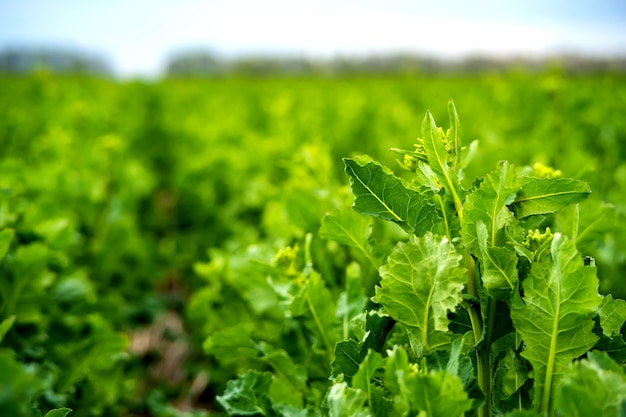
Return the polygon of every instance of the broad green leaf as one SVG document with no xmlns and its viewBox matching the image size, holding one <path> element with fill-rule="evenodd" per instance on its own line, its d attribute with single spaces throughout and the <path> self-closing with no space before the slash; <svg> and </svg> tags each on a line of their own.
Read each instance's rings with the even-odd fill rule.
<svg viewBox="0 0 626 417">
<path fill-rule="evenodd" d="M 555 407 L 559 415 L 577 417 L 597 416 L 610 417 L 622 417 L 626 404 L 626 377 L 618 365 L 614 364 L 617 371 L 610 369 L 604 369 L 595 360 L 585 359 L 573 364 L 567 369 L 556 394 Z M 606 360 L 610 361 L 607 355 Z"/>
<path fill-rule="evenodd" d="M 8 251 L 11 242 L 14 236 L 14 230 L 12 229 L 5 229 L 1 231 L 0 232 L 0 261 L 2 260 Z"/>
<path fill-rule="evenodd" d="M 17 316 L 13 315 L 3 320 L 0 324 L 0 341 L 1 343 L 3 339 L 6 334 L 11 328 L 13 325 Z"/>
<path fill-rule="evenodd" d="M 464 287 L 465 277 L 465 270 L 461 265 L 462 256 L 457 253 L 453 245 L 445 237 L 443 240 L 429 233 L 422 238 L 416 238 L 413 242 L 397 244 L 387 261 L 380 269 L 381 278 L 380 287 L 376 287 L 376 301 L 383 305 L 391 317 L 398 321 L 414 328 L 418 341 L 424 350 L 435 349 L 449 342 L 448 322 L 448 312 L 453 312 L 461 301 L 461 293 Z"/>
<path fill-rule="evenodd" d="M 344 159 L 346 173 L 350 176 L 352 188 L 355 197 L 354 208 L 357 212 L 374 216 L 398 223 L 404 228 L 420 236 L 433 229 L 439 220 L 435 207 L 426 196 L 414 190 L 405 187 L 400 179 L 391 174 L 384 171 L 380 164 L 373 162 L 369 162 L 363 166 L 359 165 L 354 159 Z"/>
<path fill-rule="evenodd" d="M 349 208 L 331 211 L 325 215 L 321 222 L 320 237 L 332 240 L 341 244 L 356 248 L 367 258 L 375 268 L 379 267 L 382 260 L 375 256 L 374 251 L 368 239 L 370 235 L 373 219 L 359 214 Z"/>
<path fill-rule="evenodd" d="M 59 408 L 57 409 L 51 410 L 45 414 L 45 417 L 66 417 L 71 411 L 72 413 L 72 409 L 68 408 Z"/>
<path fill-rule="evenodd" d="M 477 190 L 467 196 L 464 206 L 464 212 L 461 232 L 464 245 L 473 255 L 479 255 L 480 251 L 478 247 L 477 224 L 481 221 L 486 227 L 487 235 L 484 243 L 488 247 L 501 247 L 504 243 L 504 235 L 498 232 L 507 225 L 515 222 L 513 214 L 507 207 L 514 199 L 519 187 L 518 181 L 513 168 L 507 161 L 501 161 L 498 165 L 497 169 L 486 176 Z"/>
<path fill-rule="evenodd" d="M 515 251 L 502 247 L 494 247 L 488 245 L 489 237 L 489 233 L 486 226 L 481 220 L 477 222 L 476 229 L 480 254 L 480 264 L 482 272 L 481 276 L 484 288 L 488 295 L 507 302 L 510 300 L 511 293 L 516 286 L 518 279 L 517 265 L 518 259 Z"/>
<path fill-rule="evenodd" d="M 445 371 L 434 371 L 426 374 L 422 373 L 411 373 L 407 372 L 401 380 L 404 395 L 408 398 L 413 412 L 425 412 L 428 417 L 440 417 L 461 416 L 466 411 L 470 410 L 472 406 L 472 401 L 463 388 L 462 380 L 457 376 Z"/>
<path fill-rule="evenodd" d="M 599 339 L 592 332 L 594 324 L 593 320 L 602 299 L 598 294 L 598 281 L 594 267 L 585 266 L 572 241 L 557 233 L 551 243 L 551 257 L 533 264 L 529 276 L 522 282 L 524 298 L 517 294 L 513 299 L 510 316 L 526 347 L 522 355 L 531 362 L 534 372 L 535 410 L 545 412 L 551 412 L 553 387 L 560 381 L 564 370 L 572 360 L 587 352 Z"/>
<path fill-rule="evenodd" d="M 367 417 L 371 416 L 369 410 L 364 406 L 367 399 L 366 393 L 361 390 L 349 387 L 345 382 L 342 382 L 332 385 L 326 397 L 326 405 L 328 408 L 328 413 L 329 417 Z"/>
<path fill-rule="evenodd" d="M 522 186 L 511 206 L 517 218 L 522 218 L 533 215 L 553 213 L 567 206 L 583 201 L 590 195 L 591 191 L 587 184 L 579 180 L 564 178 L 543 178 L 525 177 L 522 181 Z"/>
<path fill-rule="evenodd" d="M 619 299 L 615 300 L 611 294 L 603 297 L 602 303 L 599 309 L 600 320 L 603 332 L 606 336 L 611 337 L 620 333 L 620 330 L 626 320 L 626 301 Z"/>
<path fill-rule="evenodd" d="M 221 404 L 229 415 L 235 415 L 248 416 L 257 415 L 270 416 L 274 415 L 273 410 L 272 403 L 268 395 L 270 386 L 272 382 L 272 375 L 268 372 L 260 372 L 249 370 L 244 374 L 240 375 L 237 379 L 228 381 L 224 394 L 217 397 L 217 401 Z"/>
</svg>

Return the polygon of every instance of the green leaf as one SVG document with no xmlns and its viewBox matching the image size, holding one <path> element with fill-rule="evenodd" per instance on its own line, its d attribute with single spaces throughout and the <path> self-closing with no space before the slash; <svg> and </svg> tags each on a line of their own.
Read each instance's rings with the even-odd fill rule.
<svg viewBox="0 0 626 417">
<path fill-rule="evenodd" d="M 371 415 L 368 410 L 364 405 L 367 399 L 366 393 L 360 390 L 354 388 L 350 388 L 345 382 L 343 382 L 332 385 L 326 397 L 326 405 L 328 408 L 329 417 L 368 417 Z"/>
<path fill-rule="evenodd" d="M 563 178 L 544 178 L 524 177 L 521 188 L 511 206 L 517 218 L 522 218 L 534 215 L 553 213 L 572 204 L 585 200 L 590 195 L 591 191 L 587 184 L 578 180 Z"/>
<path fill-rule="evenodd" d="M 293 409 L 293 408 L 302 409 L 304 396 L 302 389 L 294 389 L 294 384 L 288 380 L 289 376 L 275 373 L 268 392 L 268 396 L 273 404 L 274 409 L 278 410 L 279 404 L 283 405 L 283 410 L 285 407 Z"/>
<path fill-rule="evenodd" d="M 542 414 L 537 413 L 533 410 L 515 410 L 506 414 L 505 417 L 546 417 Z"/>
<path fill-rule="evenodd" d="M 40 316 L 29 317 L 20 309 L 23 305 L 22 298 L 24 294 L 32 295 L 37 293 L 44 295 L 55 277 L 47 273 L 47 266 L 50 256 L 50 252 L 47 246 L 38 242 L 28 245 L 21 245 L 14 251 L 14 256 L 5 260 L 8 267 L 11 271 L 13 276 L 13 280 L 0 280 L 0 290 L 4 299 L 2 301 L 4 308 L 3 312 L 6 314 L 17 314 L 22 322 L 29 320 L 37 320 Z"/>
<path fill-rule="evenodd" d="M 343 373 L 345 380 L 350 381 L 359 369 L 359 366 L 363 360 L 367 352 L 367 349 L 363 349 L 363 343 L 352 340 L 346 340 L 336 344 L 334 352 L 334 358 L 331 364 L 331 367 L 333 371 L 332 376 L 336 377 Z"/>
<path fill-rule="evenodd" d="M 375 379 L 382 375 L 384 362 L 381 354 L 370 349 L 361 363 L 357 372 L 352 379 L 352 387 L 360 389 L 367 394 L 367 402 L 371 411 L 372 415 L 384 417 L 387 414 L 388 408 L 385 403 L 383 391 L 375 383 Z"/>
<path fill-rule="evenodd" d="M 369 261 L 376 268 L 380 267 L 381 259 L 375 256 L 374 251 L 369 241 L 373 219 L 359 214 L 351 209 L 347 208 L 330 212 L 323 217 L 319 233 L 321 238 L 333 240 L 338 243 L 353 247 L 359 250 Z"/>
<path fill-rule="evenodd" d="M 518 259 L 515 251 L 502 247 L 488 247 L 489 233 L 485 224 L 480 220 L 476 226 L 480 255 L 480 264 L 482 272 L 481 276 L 483 282 L 483 286 L 488 295 L 503 301 L 509 301 L 512 291 L 516 287 L 518 279 L 517 265 Z"/>
<path fill-rule="evenodd" d="M 303 393 L 307 391 L 307 375 L 305 369 L 295 363 L 293 358 L 283 349 L 277 349 L 265 343 L 260 343 L 260 349 L 261 355 L 259 359 L 270 365 L 278 376 L 290 385 L 292 389 Z"/>
<path fill-rule="evenodd" d="M 362 284 L 361 271 L 359 264 L 353 262 L 346 268 L 345 289 L 339 296 L 337 303 L 337 316 L 343 323 L 343 339 L 347 339 L 349 336 L 350 321 L 355 317 L 365 311 L 366 306 L 368 299 L 365 295 Z"/>
<path fill-rule="evenodd" d="M 72 413 L 72 409 L 68 408 L 57 408 L 59 409 L 55 409 L 51 410 L 45 414 L 45 417 L 63 417 L 67 416 L 71 411 Z"/>
<path fill-rule="evenodd" d="M 352 380 L 353 387 L 360 389 L 366 392 L 374 377 L 383 366 L 384 364 L 381 354 L 372 350 L 369 350 L 360 365 Z"/>
<path fill-rule="evenodd" d="M 592 248 L 603 238 L 606 233 L 615 232 L 623 224 L 614 206 L 608 204 L 595 201 L 591 199 L 585 201 L 580 204 L 571 206 L 558 212 L 556 219 L 556 224 L 555 231 L 559 231 L 569 236 L 576 241 L 576 245 L 579 250 L 584 253 L 588 253 L 588 248 Z"/>
<path fill-rule="evenodd" d="M 414 190 L 405 187 L 400 179 L 391 174 L 384 171 L 380 164 L 373 162 L 369 162 L 363 166 L 359 165 L 354 159 L 344 159 L 346 173 L 350 176 L 352 188 L 355 197 L 354 208 L 357 212 L 374 216 L 398 223 L 404 228 L 420 236 L 433 229 L 439 220 L 435 207 L 426 196 Z"/>
<path fill-rule="evenodd" d="M 228 381 L 225 392 L 222 396 L 217 396 L 217 400 L 224 408 L 229 415 L 240 415 L 245 416 L 258 415 L 269 416 L 274 415 L 273 410 L 272 403 L 268 395 L 271 382 L 272 382 L 272 375 L 268 372 L 263 373 L 250 370 L 240 376 L 235 380 Z"/>
<path fill-rule="evenodd" d="M 296 365 L 291 357 L 285 350 L 275 348 L 265 342 L 256 342 L 252 336 L 252 328 L 250 323 L 243 323 L 215 332 L 206 339 L 203 346 L 205 352 L 213 356 L 222 363 L 227 364 L 248 359 L 268 364 L 283 381 L 290 385 L 292 390 L 302 392 L 306 391 L 306 382 L 307 378 L 306 371 L 300 366 Z"/>
<path fill-rule="evenodd" d="M 16 317 L 17 316 L 13 315 L 3 320 L 0 324 L 0 341 L 1 343 L 3 339 L 6 334 L 11 328 L 16 320 Z"/>
<path fill-rule="evenodd" d="M 557 233 L 551 243 L 551 259 L 533 263 L 529 276 L 522 282 L 524 298 L 517 294 L 513 299 L 511 310 L 511 317 L 527 348 L 521 354 L 531 362 L 534 371 L 535 409 L 542 412 L 552 412 L 552 388 L 560 381 L 564 370 L 572 360 L 587 352 L 599 338 L 592 333 L 593 320 L 601 301 L 598 291 L 598 281 L 594 267 L 585 266 L 572 241 Z"/>
<path fill-rule="evenodd" d="M 412 412 L 425 412 L 428 417 L 440 417 L 461 416 L 466 411 L 471 410 L 472 402 L 464 390 L 461 378 L 446 371 L 435 371 L 427 374 L 419 373 L 406 373 L 402 379 L 402 389 L 405 393 L 405 397 L 409 397 Z"/>
<path fill-rule="evenodd" d="M 3 351 L 0 351 L 0 407 L 1 415 L 6 416 L 28 416 L 32 415 L 32 410 L 30 407 L 30 403 L 33 397 L 42 387 L 43 382 L 24 367 L 22 363 L 17 362 L 12 351 Z"/>
<path fill-rule="evenodd" d="M 601 319 L 599 315 L 594 318 L 595 327 L 594 325 L 594 334 L 599 337 L 599 341 L 593 346 L 594 351 L 602 351 L 608 353 L 613 359 L 619 363 L 626 363 L 626 342 L 620 331 L 612 336 L 607 336 L 601 325 Z"/>
<path fill-rule="evenodd" d="M 358 342 L 354 340 L 347 340 L 337 343 L 334 351 L 335 355 L 334 359 L 331 365 L 334 378 L 342 373 L 346 381 L 350 382 L 352 377 L 359 370 L 359 366 L 368 353 L 368 350 L 372 349 L 377 352 L 381 352 L 383 348 L 388 334 L 396 323 L 388 316 L 379 314 L 377 311 L 370 311 L 366 317 L 366 334 L 363 342 Z"/>
<path fill-rule="evenodd" d="M 384 379 L 386 388 L 394 395 L 399 395 L 401 391 L 401 384 L 398 377 L 404 372 L 407 372 L 409 368 L 409 361 L 407 351 L 400 345 L 396 344 L 389 353 L 384 370 Z"/>
<path fill-rule="evenodd" d="M 427 111 L 422 123 L 422 138 L 428 159 L 429 165 L 433 171 L 440 179 L 443 184 L 447 185 L 449 181 L 447 179 L 451 173 L 450 167 L 448 165 L 448 154 L 443 140 L 442 131 L 437 125 L 431 113 Z"/>
<path fill-rule="evenodd" d="M 0 232 L 0 261 L 2 260 L 8 251 L 11 242 L 14 236 L 14 230 L 12 229 L 5 229 L 1 231 Z"/>
<path fill-rule="evenodd" d="M 455 340 L 451 343 L 451 349 L 450 349 L 448 361 L 446 365 L 446 370 L 450 373 L 454 375 L 458 375 L 459 371 L 459 364 L 461 352 L 463 345 L 463 340 L 464 339 L 460 338 Z"/>
<path fill-rule="evenodd" d="M 333 350 L 335 344 L 339 338 L 336 330 L 338 323 L 334 298 L 325 284 L 320 274 L 315 271 L 311 271 L 310 275 L 304 282 L 299 292 L 293 300 L 290 306 L 293 316 L 303 319 L 304 324 L 317 338 L 315 347 L 325 349 L 331 357 Z"/>
<path fill-rule="evenodd" d="M 55 348 L 55 355 L 63 359 L 62 368 L 63 372 L 59 378 L 62 382 L 58 392 L 66 392 L 86 378 L 92 378 L 102 374 L 110 374 L 118 362 L 124 358 L 124 353 L 128 347 L 128 338 L 126 334 L 115 331 L 112 324 L 101 316 L 93 314 L 89 316 L 87 320 L 91 329 L 90 336 L 84 338 L 78 343 L 66 344 Z"/>
<path fill-rule="evenodd" d="M 445 238 L 441 239 L 429 233 L 422 238 L 416 238 L 413 242 L 397 244 L 387 261 L 380 269 L 381 278 L 380 287 L 376 287 L 376 300 L 385 307 L 390 316 L 400 322 L 415 328 L 417 340 L 425 351 L 438 348 L 449 343 L 448 312 L 454 312 L 461 301 L 461 293 L 464 287 L 465 277 L 465 270 L 461 265 L 462 256 L 457 253 L 453 245 Z"/>
<path fill-rule="evenodd" d="M 256 358 L 259 354 L 259 347 L 256 342 L 252 339 L 252 325 L 249 323 L 240 323 L 240 324 L 217 331 L 210 335 L 204 342 L 203 347 L 205 353 L 215 356 L 220 362 L 227 363 L 236 362 L 246 358 Z"/>
<path fill-rule="evenodd" d="M 385 314 L 383 314 L 378 311 L 369 311 L 366 317 L 366 331 L 367 331 L 364 342 L 365 349 L 372 349 L 379 352 L 382 352 L 388 335 L 391 330 L 394 326 L 395 322 L 392 318 Z"/>
<path fill-rule="evenodd" d="M 613 417 L 624 416 L 623 411 L 626 405 L 626 377 L 617 364 L 613 363 L 615 369 L 604 369 L 597 361 L 585 359 L 575 363 L 567 370 L 556 393 L 556 409 L 560 415 L 576 417 L 598 416 Z M 605 360 L 611 361 L 605 353 Z"/>
<path fill-rule="evenodd" d="M 478 247 L 477 224 L 481 221 L 486 227 L 487 234 L 483 240 L 486 247 L 501 247 L 504 243 L 503 233 L 498 233 L 507 225 L 515 222 L 513 214 L 507 207 L 514 199 L 519 187 L 518 181 L 513 168 L 507 161 L 501 161 L 498 165 L 497 169 L 486 176 L 480 185 L 480 187 L 468 196 L 464 204 L 464 214 L 461 228 L 463 243 L 473 255 L 479 255 L 480 251 Z"/>
<path fill-rule="evenodd" d="M 603 332 L 606 336 L 611 337 L 620 333 L 620 331 L 626 320 L 626 301 L 619 299 L 615 300 L 611 294 L 603 297 L 601 306 L 598 311 Z"/>
<path fill-rule="evenodd" d="M 462 187 L 459 182 L 456 172 L 453 171 L 448 164 L 449 155 L 443 140 L 442 131 L 437 125 L 431 113 L 427 112 L 422 124 L 422 138 L 424 146 L 428 159 L 429 166 L 439 179 L 442 186 L 452 195 L 458 209 L 461 203 L 460 196 Z"/>
<path fill-rule="evenodd" d="M 460 135 L 460 124 L 458 114 L 456 108 L 452 99 L 450 99 L 448 103 L 449 122 L 450 124 L 449 139 L 452 145 L 454 156 L 454 163 L 453 168 L 455 168 L 459 165 L 461 157 L 461 153 L 462 147 Z"/>
</svg>

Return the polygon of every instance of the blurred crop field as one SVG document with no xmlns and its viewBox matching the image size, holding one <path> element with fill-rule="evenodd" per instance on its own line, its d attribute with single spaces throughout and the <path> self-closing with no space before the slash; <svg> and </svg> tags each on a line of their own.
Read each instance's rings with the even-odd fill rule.
<svg viewBox="0 0 626 417">
<path fill-rule="evenodd" d="M 593 239 L 580 240 L 579 251 L 596 259 L 601 293 L 626 298 L 626 74 L 620 73 L 573 75 L 554 69 L 533 73 L 512 70 L 485 74 L 376 77 L 229 77 L 138 82 L 40 74 L 0 78 L 0 401 L 16 416 L 31 416 L 31 405 L 43 411 L 65 406 L 74 410 L 70 416 L 190 416 L 223 415 L 215 399 L 238 372 L 255 364 L 229 361 L 226 349 L 221 357 L 202 348 L 209 335 L 246 322 L 269 335 L 275 332 L 275 302 L 262 268 L 283 248 L 312 236 L 313 257 L 326 243 L 319 238 L 320 219 L 331 210 L 353 204 L 342 158 L 366 154 L 404 175 L 390 147 L 410 149 L 420 135 L 421 121 L 427 109 L 446 127 L 448 99 L 453 99 L 459 112 L 465 145 L 477 139 L 475 160 L 465 176 L 466 183 L 491 171 L 503 158 L 518 166 L 540 163 L 588 183 L 593 195 L 580 206 L 614 205 L 617 210 L 609 216 L 581 217 L 581 222 L 595 225 Z M 328 283 L 350 261 L 346 257 L 330 261 L 320 255 L 315 264 Z"/>
</svg>

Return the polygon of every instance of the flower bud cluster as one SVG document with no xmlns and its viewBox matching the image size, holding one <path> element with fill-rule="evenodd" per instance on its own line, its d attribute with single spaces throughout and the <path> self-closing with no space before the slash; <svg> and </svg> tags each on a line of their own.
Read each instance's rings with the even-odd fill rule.
<svg viewBox="0 0 626 417">
<path fill-rule="evenodd" d="M 562 176 L 561 170 L 557 170 L 542 163 L 538 162 L 533 165 L 533 175 L 540 178 L 558 178 Z"/>
<path fill-rule="evenodd" d="M 529 230 L 526 236 L 526 238 L 523 244 L 529 250 L 534 252 L 538 250 L 545 244 L 553 239 L 554 235 L 548 226 L 544 232 L 542 232 L 538 229 L 534 230 Z"/>
</svg>

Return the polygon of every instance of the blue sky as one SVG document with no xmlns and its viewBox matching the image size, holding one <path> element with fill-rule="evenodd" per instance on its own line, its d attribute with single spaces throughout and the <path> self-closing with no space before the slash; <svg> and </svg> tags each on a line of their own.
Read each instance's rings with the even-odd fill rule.
<svg viewBox="0 0 626 417">
<path fill-rule="evenodd" d="M 162 69 L 167 58 L 175 51 L 190 48 L 205 48 L 227 56 L 249 53 L 263 53 L 320 56 L 390 52 L 421 52 L 453 58 L 475 53 L 498 55 L 544 55 L 553 52 L 568 52 L 592 54 L 598 56 L 626 56 L 626 0 L 522 0 L 518 1 L 460 0 L 387 0 L 383 1 L 327 0 L 308 1 L 196 0 L 159 1 L 153 0 L 0 0 L 0 49 L 17 46 L 52 46 L 73 47 L 103 55 L 120 75 L 155 75 Z"/>
</svg>

